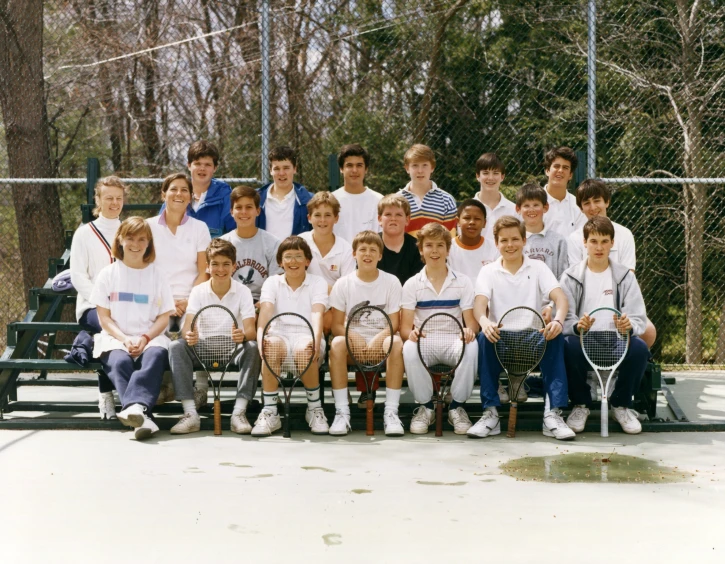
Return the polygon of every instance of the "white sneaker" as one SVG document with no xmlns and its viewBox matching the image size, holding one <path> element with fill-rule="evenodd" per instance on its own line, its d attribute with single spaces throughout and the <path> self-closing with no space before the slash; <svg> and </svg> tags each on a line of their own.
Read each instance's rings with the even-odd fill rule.
<svg viewBox="0 0 725 564">
<path fill-rule="evenodd" d="M 134 434 L 136 440 L 144 440 L 149 438 L 153 434 L 159 431 L 159 428 L 153 420 L 148 417 L 144 416 L 144 420 L 142 424 L 135 429 Z"/>
<path fill-rule="evenodd" d="M 555 408 L 546 413 L 543 420 L 542 431 L 544 436 L 556 438 L 558 440 L 571 440 L 575 438 L 575 432 L 568 427 L 562 416 L 562 410 L 558 408 Z"/>
<path fill-rule="evenodd" d="M 502 404 L 506 404 L 510 403 L 510 398 L 507 389 L 500 383 L 499 382 L 498 393 L 501 405 Z"/>
<path fill-rule="evenodd" d="M 246 413 L 243 411 L 238 413 L 232 413 L 230 425 L 230 430 L 237 434 L 250 434 L 252 431 L 252 427 L 247 418 L 246 417 Z"/>
<path fill-rule="evenodd" d="M 193 392 L 193 396 L 195 407 L 197 410 L 203 406 L 206 406 L 208 403 L 208 388 L 195 388 Z"/>
<path fill-rule="evenodd" d="M 404 436 L 404 427 L 396 411 L 392 409 L 385 409 L 383 418 L 384 426 L 384 432 L 386 436 L 395 437 Z"/>
<path fill-rule="evenodd" d="M 449 410 L 448 415 L 448 422 L 453 426 L 455 434 L 464 435 L 472 427 L 472 423 L 463 407 L 458 407 L 452 410 Z"/>
<path fill-rule="evenodd" d="M 171 402 L 175 400 L 175 391 L 173 385 L 174 384 L 170 382 L 162 385 L 160 392 L 155 405 L 162 405 L 168 402 Z"/>
<path fill-rule="evenodd" d="M 124 425 L 136 428 L 140 427 L 144 423 L 146 408 L 139 404 L 132 404 L 118 413 L 117 417 L 120 422 Z"/>
<path fill-rule="evenodd" d="M 324 435 L 329 434 L 329 426 L 322 407 L 316 408 L 306 410 L 305 419 L 308 424 L 309 424 L 312 434 L 319 435 Z"/>
<path fill-rule="evenodd" d="M 274 413 L 265 409 L 260 412 L 250 435 L 257 437 L 271 436 L 273 433 L 281 428 L 281 421 L 278 413 Z"/>
<path fill-rule="evenodd" d="M 177 422 L 171 429 L 170 433 L 173 435 L 185 435 L 188 433 L 195 433 L 201 429 L 201 420 L 198 413 L 184 413 Z"/>
<path fill-rule="evenodd" d="M 525 389 L 525 384 L 522 384 L 518 391 L 517 398 L 517 403 L 523 403 L 527 401 L 528 399 L 528 395 Z"/>
<path fill-rule="evenodd" d="M 575 405 L 569 416 L 567 418 L 566 423 L 568 427 L 576 433 L 580 433 L 584 430 L 590 411 L 585 405 Z"/>
<path fill-rule="evenodd" d="M 113 395 L 113 392 L 99 392 L 99 406 L 100 420 L 106 420 L 117 419 L 115 408 L 115 403 Z"/>
<path fill-rule="evenodd" d="M 350 413 L 343 413 L 339 408 L 336 412 L 335 417 L 333 423 L 329 428 L 329 434 L 335 436 L 343 436 L 348 434 L 351 429 L 350 420 Z"/>
<path fill-rule="evenodd" d="M 484 438 L 490 436 L 497 435 L 501 433 L 499 416 L 498 416 L 497 412 L 490 408 L 486 408 L 477 423 L 468 429 L 466 433 L 469 438 Z"/>
<path fill-rule="evenodd" d="M 428 408 L 423 404 L 414 410 L 413 416 L 410 425 L 410 432 L 413 434 L 426 434 L 430 425 L 432 425 L 435 421 L 435 411 Z"/>
<path fill-rule="evenodd" d="M 640 422 L 638 419 L 638 413 L 634 410 L 624 407 L 612 407 L 612 415 L 620 425 L 623 431 L 628 434 L 638 434 L 643 430 Z"/>
</svg>

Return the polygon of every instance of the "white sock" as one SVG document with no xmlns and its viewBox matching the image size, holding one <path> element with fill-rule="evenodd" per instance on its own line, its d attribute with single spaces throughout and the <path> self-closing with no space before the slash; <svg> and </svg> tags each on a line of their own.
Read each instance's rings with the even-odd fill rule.
<svg viewBox="0 0 725 564">
<path fill-rule="evenodd" d="M 196 380 L 196 388 L 200 390 L 204 389 L 208 390 L 209 386 L 209 382 L 208 375 L 203 372 L 195 372 Z"/>
<path fill-rule="evenodd" d="M 279 395 L 278 390 L 274 392 L 263 392 L 263 396 L 264 410 L 265 410 L 274 414 L 278 414 L 278 401 Z"/>
<path fill-rule="evenodd" d="M 320 394 L 320 386 L 313 388 L 305 388 L 306 393 L 308 402 L 308 409 L 313 409 L 321 407 Z"/>
<path fill-rule="evenodd" d="M 182 407 L 184 412 L 184 414 L 189 414 L 193 415 L 197 414 L 193 398 L 189 400 L 181 400 Z"/>
<path fill-rule="evenodd" d="M 494 405 L 494 407 L 485 408 L 488 410 L 495 416 L 498 417 L 498 414 L 497 409 Z"/>
<path fill-rule="evenodd" d="M 348 397 L 348 389 L 346 388 L 337 390 L 333 389 L 332 391 L 336 410 L 338 410 L 342 413 L 346 415 L 350 415 L 350 409 Z"/>
<path fill-rule="evenodd" d="M 400 399 L 402 391 L 401 389 L 394 390 L 386 387 L 385 410 L 391 410 L 397 413 L 399 408 Z"/>
<path fill-rule="evenodd" d="M 235 403 L 233 409 L 233 414 L 239 414 L 245 412 L 248 404 L 248 400 L 244 398 L 236 398 Z"/>
</svg>

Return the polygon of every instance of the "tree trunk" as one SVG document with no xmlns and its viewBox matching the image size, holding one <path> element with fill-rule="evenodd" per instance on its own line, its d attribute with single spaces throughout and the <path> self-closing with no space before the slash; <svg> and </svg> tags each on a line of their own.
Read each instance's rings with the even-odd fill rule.
<svg viewBox="0 0 725 564">
<path fill-rule="evenodd" d="M 10 177 L 48 178 L 54 174 L 50 157 L 43 71 L 43 0 L 0 0 L 0 103 L 4 122 Z M 24 184 L 13 186 L 13 198 L 18 230 L 19 249 L 22 259 L 22 272 L 26 301 L 29 288 L 44 284 L 47 279 L 49 258 L 61 256 L 63 249 L 63 228 L 57 187 L 53 185 Z"/>
</svg>

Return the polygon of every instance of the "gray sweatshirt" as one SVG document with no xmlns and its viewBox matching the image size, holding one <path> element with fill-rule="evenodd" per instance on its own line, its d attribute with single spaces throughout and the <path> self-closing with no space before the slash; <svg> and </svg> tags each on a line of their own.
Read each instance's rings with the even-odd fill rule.
<svg viewBox="0 0 725 564">
<path fill-rule="evenodd" d="M 522 253 L 532 259 L 542 260 L 550 269 L 558 280 L 568 267 L 568 244 L 565 238 L 558 233 L 550 229 L 545 229 L 540 233 L 527 233 L 527 240 Z"/>
<path fill-rule="evenodd" d="M 625 266 L 610 260 L 614 292 L 614 307 L 619 311 L 628 315 L 632 325 L 632 335 L 637 336 L 644 334 L 647 320 L 644 300 L 634 273 Z M 582 311 L 586 289 L 584 284 L 587 260 L 585 260 L 567 269 L 561 277 L 560 283 L 569 303 L 569 308 L 564 325 L 564 334 L 569 335 L 577 334 L 575 328 L 578 321 L 585 312 Z"/>
</svg>

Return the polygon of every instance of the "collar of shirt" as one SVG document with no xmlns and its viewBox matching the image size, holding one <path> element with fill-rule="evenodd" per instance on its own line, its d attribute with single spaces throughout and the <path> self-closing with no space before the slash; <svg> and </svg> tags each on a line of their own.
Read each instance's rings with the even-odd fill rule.
<svg viewBox="0 0 725 564">
<path fill-rule="evenodd" d="M 425 266 L 417 275 L 424 286 L 429 288 L 432 291 L 440 296 L 457 277 L 453 271 L 449 267 L 448 270 L 447 275 L 441 288 L 440 292 L 437 292 L 426 274 Z"/>
<path fill-rule="evenodd" d="M 457 235 L 453 240 L 454 244 L 461 248 L 465 250 L 475 250 L 480 248 L 485 243 L 485 238 L 481 235 L 480 241 L 476 245 L 470 246 L 463 244 Z"/>
<path fill-rule="evenodd" d="M 545 223 L 543 228 L 540 232 L 536 233 L 532 233 L 527 231 L 526 234 L 527 239 L 532 236 L 538 235 L 544 237 L 548 230 L 548 228 Z"/>
<path fill-rule="evenodd" d="M 282 284 L 284 284 L 291 292 L 295 292 L 300 289 L 310 284 L 310 275 L 306 273 L 304 280 L 298 288 L 294 290 L 290 287 L 286 279 L 286 273 L 280 274 Z"/>
<path fill-rule="evenodd" d="M 402 191 L 407 193 L 421 203 L 427 196 L 437 190 L 440 190 L 435 182 L 431 181 L 431 187 L 425 195 L 421 198 L 415 194 L 410 190 L 412 184 L 412 180 L 404 187 Z"/>
<path fill-rule="evenodd" d="M 294 186 L 282 199 L 277 198 L 272 192 L 272 186 L 269 190 L 268 195 L 273 201 L 280 203 L 285 203 L 289 200 L 296 197 Z"/>
<path fill-rule="evenodd" d="M 166 213 L 167 209 L 164 209 L 162 213 L 159 217 L 158 224 L 160 225 L 167 226 Z M 188 221 L 189 217 L 186 213 L 185 213 L 179 225 L 183 225 Z"/>
<path fill-rule="evenodd" d="M 503 257 L 498 258 L 491 264 L 495 264 L 495 269 L 506 274 L 510 276 L 517 276 L 529 269 L 532 268 L 532 259 L 523 254 L 523 260 L 522 265 L 515 274 L 512 274 L 507 270 L 503 267 Z"/>
<path fill-rule="evenodd" d="M 492 208 L 490 207 L 478 197 L 480 193 L 476 193 L 476 199 L 484 205 L 488 212 L 492 212 L 500 208 L 504 207 L 508 208 L 513 206 L 514 207 L 516 206 L 506 198 L 499 191 L 499 196 L 500 198 L 498 204 Z M 507 205 L 512 203 L 512 206 Z"/>
<path fill-rule="evenodd" d="M 218 298 L 217 294 L 213 290 L 211 280 L 209 280 L 204 283 L 205 285 L 205 290 L 209 295 L 213 295 L 214 297 Z M 229 290 L 225 294 L 221 299 L 225 298 L 230 295 L 236 294 L 235 282 L 232 278 Z"/>
</svg>

